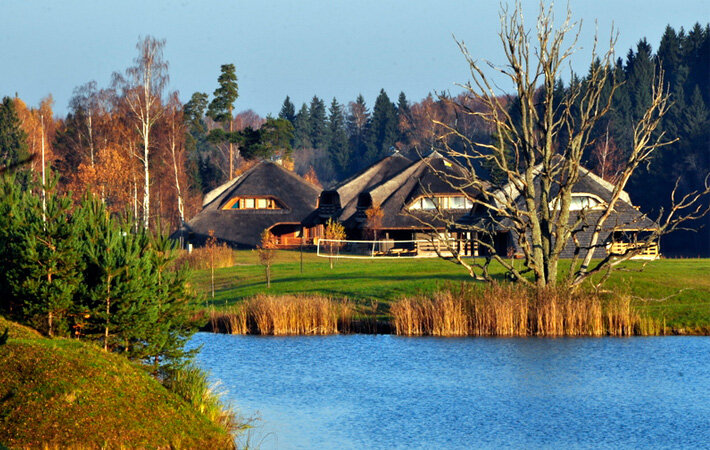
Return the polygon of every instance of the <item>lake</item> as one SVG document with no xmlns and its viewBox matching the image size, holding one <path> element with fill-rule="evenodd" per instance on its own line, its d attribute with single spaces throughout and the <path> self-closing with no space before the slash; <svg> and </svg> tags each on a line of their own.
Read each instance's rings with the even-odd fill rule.
<svg viewBox="0 0 710 450">
<path fill-rule="evenodd" d="M 190 344 L 203 346 L 197 364 L 211 372 L 211 380 L 220 383 L 219 389 L 243 416 L 260 416 L 250 434 L 250 443 L 263 449 L 350 448 L 461 448 L 540 447 L 689 448 L 710 446 L 710 337 L 566 338 L 411 338 L 388 335 L 341 335 L 321 337 L 278 337 L 244 336 L 197 333 Z"/>
</svg>

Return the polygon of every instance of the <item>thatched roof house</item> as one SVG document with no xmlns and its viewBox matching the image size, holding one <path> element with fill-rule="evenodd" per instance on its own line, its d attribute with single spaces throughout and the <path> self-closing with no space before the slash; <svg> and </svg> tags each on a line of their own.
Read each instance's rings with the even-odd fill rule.
<svg viewBox="0 0 710 450">
<path fill-rule="evenodd" d="M 212 230 L 216 239 L 234 247 L 252 248 L 259 244 L 262 231 L 268 229 L 279 238 L 279 243 L 284 246 L 295 245 L 300 242 L 303 224 L 315 212 L 319 191 L 317 187 L 295 174 L 274 163 L 263 161 L 237 177 L 212 191 L 205 196 L 202 211 L 185 224 L 180 233 L 187 243 L 203 245 Z"/>
<path fill-rule="evenodd" d="M 573 186 L 569 225 L 576 223 L 579 219 L 583 219 L 581 229 L 576 236 L 582 248 L 589 245 L 593 232 L 593 227 L 599 217 L 603 214 L 605 206 L 611 200 L 614 186 L 587 169 L 580 168 L 580 180 Z M 639 233 L 655 229 L 657 225 L 633 205 L 627 192 L 622 191 L 612 213 L 605 223 L 599 241 L 601 245 L 595 251 L 594 257 L 605 257 L 610 252 L 615 253 L 622 252 L 631 245 Z M 519 247 L 516 233 L 510 219 L 500 217 L 477 206 L 458 221 L 462 229 L 473 228 L 486 230 L 493 236 L 496 253 L 503 255 L 512 254 L 520 255 L 522 251 Z M 503 206 L 505 198 L 512 198 L 520 210 L 524 210 L 524 199 L 513 185 L 508 184 L 495 194 L 497 206 Z M 562 258 L 572 258 L 576 247 L 571 239 L 560 254 Z M 649 257 L 657 256 L 657 246 L 647 251 Z M 553 201 L 558 193 L 552 190 Z M 535 183 L 539 184 L 539 177 L 535 177 Z"/>
<path fill-rule="evenodd" d="M 394 238 L 403 239 L 416 239 L 417 233 L 427 232 L 435 228 L 443 230 L 446 225 L 444 221 L 437 219 L 435 211 L 446 214 L 448 221 L 467 214 L 472 205 L 471 199 L 479 194 L 474 188 L 462 192 L 444 180 L 464 177 L 464 169 L 458 164 L 444 157 L 436 151 L 429 155 L 411 164 L 397 174 L 375 185 L 367 187 L 358 194 L 357 198 L 345 205 L 340 215 L 340 219 L 349 228 L 362 228 L 366 226 L 366 211 L 373 206 L 379 206 L 382 212 L 382 218 L 377 229 Z"/>
<path fill-rule="evenodd" d="M 370 167 L 338 184 L 335 188 L 323 191 L 319 198 L 318 212 L 321 220 L 331 218 L 340 220 L 343 212 L 354 210 L 357 204 L 359 194 L 394 177 L 412 164 L 412 161 L 398 152 L 379 161 Z"/>
</svg>

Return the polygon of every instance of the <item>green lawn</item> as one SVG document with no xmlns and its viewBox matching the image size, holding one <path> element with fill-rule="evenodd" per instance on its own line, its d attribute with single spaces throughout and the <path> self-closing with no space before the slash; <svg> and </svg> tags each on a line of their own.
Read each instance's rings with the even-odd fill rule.
<svg viewBox="0 0 710 450">
<path fill-rule="evenodd" d="M 380 304 L 379 311 L 387 313 L 389 303 L 406 295 L 425 294 L 452 283 L 472 282 L 462 267 L 440 259 L 337 259 L 334 269 L 330 269 L 328 259 L 318 257 L 312 253 L 303 253 L 303 272 L 301 272 L 299 251 L 279 251 L 272 270 L 272 287 L 266 290 L 264 268 L 258 264 L 255 251 L 237 251 L 235 266 L 215 270 L 215 298 L 211 299 L 210 270 L 195 271 L 193 281 L 205 304 L 223 307 L 260 293 L 281 294 L 322 294 L 339 299 L 346 298 L 363 307 L 369 307 L 373 299 Z M 634 296 L 634 303 L 643 311 L 655 317 L 665 319 L 668 326 L 693 330 L 704 329 L 710 330 L 710 259 L 686 259 L 682 260 L 662 260 L 647 262 L 629 262 L 613 274 L 606 286 L 609 290 L 627 292 Z M 500 266 L 492 265 L 491 273 L 502 278 L 503 272 Z"/>
</svg>

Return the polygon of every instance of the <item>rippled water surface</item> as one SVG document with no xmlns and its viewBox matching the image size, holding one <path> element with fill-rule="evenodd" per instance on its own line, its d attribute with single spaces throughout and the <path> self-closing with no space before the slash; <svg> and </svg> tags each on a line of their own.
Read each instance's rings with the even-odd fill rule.
<svg viewBox="0 0 710 450">
<path fill-rule="evenodd" d="M 322 448 L 374 448 L 589 447 L 710 448 L 710 337 L 524 339 L 469 338 L 465 339 L 407 338 L 384 335 L 359 335 L 316 337 L 256 337 L 198 333 L 191 343 L 202 346 L 198 361 L 244 416 L 261 416 L 249 439 L 263 449 Z"/>
</svg>

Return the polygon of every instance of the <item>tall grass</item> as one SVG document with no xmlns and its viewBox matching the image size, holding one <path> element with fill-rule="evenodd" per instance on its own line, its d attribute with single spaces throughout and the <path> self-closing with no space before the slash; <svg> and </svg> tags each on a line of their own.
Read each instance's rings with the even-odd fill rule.
<svg viewBox="0 0 710 450">
<path fill-rule="evenodd" d="M 450 289 L 439 291 L 428 297 L 421 296 L 406 298 L 394 303 L 391 308 L 395 333 L 400 335 L 417 336 L 423 335 L 442 336 L 601 336 L 605 335 L 620 336 L 661 334 L 665 328 L 656 320 L 640 316 L 631 306 L 629 296 L 623 295 L 604 297 L 588 292 L 571 292 L 562 288 L 528 289 L 512 285 L 493 284 L 483 287 L 471 287 L 463 285 L 457 290 Z"/>
<path fill-rule="evenodd" d="M 195 270 L 211 269 L 213 263 L 215 269 L 228 267 L 232 267 L 235 262 L 234 250 L 225 244 L 216 244 L 212 247 L 206 246 L 193 249 L 191 252 L 184 250 L 180 252 L 175 262 L 176 266 L 181 267 L 186 265 Z"/>
<path fill-rule="evenodd" d="M 212 330 L 234 334 L 291 335 L 320 335 L 335 334 L 349 331 L 353 310 L 349 302 L 337 302 L 322 296 L 298 296 L 294 295 L 274 296 L 261 294 L 227 310 L 210 312 L 210 322 Z"/>
<path fill-rule="evenodd" d="M 166 388 L 183 398 L 196 410 L 209 420 L 233 435 L 244 430 L 249 427 L 248 423 L 239 420 L 237 415 L 231 407 L 223 403 L 221 399 L 221 393 L 217 391 L 217 385 L 210 385 L 206 372 L 195 366 L 186 366 L 188 367 L 173 370 L 169 372 L 163 382 Z"/>
</svg>

